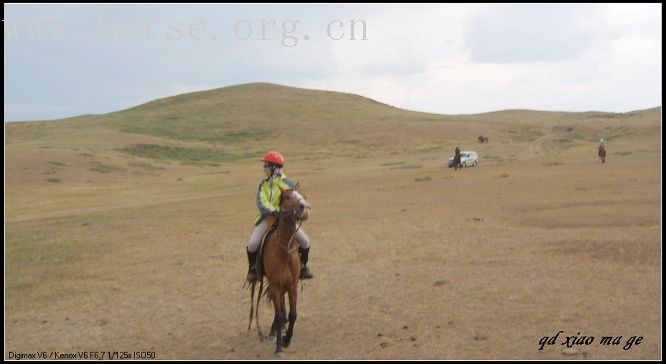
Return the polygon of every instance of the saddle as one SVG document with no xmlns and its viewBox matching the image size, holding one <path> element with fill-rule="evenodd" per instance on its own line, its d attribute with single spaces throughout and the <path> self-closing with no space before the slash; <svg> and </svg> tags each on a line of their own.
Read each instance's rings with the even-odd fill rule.
<svg viewBox="0 0 666 364">
<path fill-rule="evenodd" d="M 256 276 L 258 280 L 262 280 L 264 275 L 263 264 L 263 250 L 266 242 L 269 236 L 275 232 L 277 228 L 279 220 L 277 216 L 270 215 L 268 218 L 268 222 L 266 231 L 263 236 L 261 242 L 255 266 L 256 266 Z"/>
</svg>

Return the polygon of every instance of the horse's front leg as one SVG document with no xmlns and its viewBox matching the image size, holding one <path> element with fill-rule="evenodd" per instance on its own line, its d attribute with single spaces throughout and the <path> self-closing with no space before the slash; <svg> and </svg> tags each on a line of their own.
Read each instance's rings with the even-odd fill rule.
<svg viewBox="0 0 666 364">
<path fill-rule="evenodd" d="M 287 316 L 285 299 L 286 295 L 282 295 L 281 300 L 282 316 L 283 322 L 282 320 L 282 325 L 283 329 L 286 325 L 287 323 Z"/>
<path fill-rule="evenodd" d="M 276 314 L 272 323 L 269 335 L 270 338 L 272 338 L 276 337 L 277 331 L 278 318 L 277 314 Z"/>
<path fill-rule="evenodd" d="M 282 328 L 284 320 L 283 315 L 282 317 L 281 297 L 284 293 L 280 289 L 276 289 L 271 291 L 272 298 L 274 305 L 275 315 L 272 330 L 271 328 L 271 332 L 275 326 L 276 340 L 276 347 L 275 354 L 280 355 L 283 353 L 283 347 L 284 347 L 282 335 Z"/>
<path fill-rule="evenodd" d="M 281 314 L 282 321 L 280 321 L 281 327 L 282 325 L 283 329 L 287 322 L 287 317 L 285 299 L 285 295 L 283 295 L 280 302 L 281 310 L 282 316 Z M 276 336 L 278 320 L 277 322 L 277 316 L 276 316 L 271 327 L 270 336 L 270 337 L 274 337 Z"/>
<path fill-rule="evenodd" d="M 293 333 L 295 322 L 297 318 L 297 294 L 298 290 L 297 288 L 297 284 L 293 284 L 288 290 L 290 310 L 288 318 L 289 324 L 284 340 L 284 347 L 289 347 L 290 343 Z"/>
</svg>

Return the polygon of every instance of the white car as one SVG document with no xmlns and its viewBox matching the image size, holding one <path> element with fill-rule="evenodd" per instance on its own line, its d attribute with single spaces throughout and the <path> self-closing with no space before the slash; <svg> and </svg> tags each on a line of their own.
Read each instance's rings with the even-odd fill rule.
<svg viewBox="0 0 666 364">
<path fill-rule="evenodd" d="M 478 163 L 478 156 L 477 152 L 473 151 L 462 151 L 460 152 L 461 156 L 461 160 L 460 162 L 462 166 L 462 167 L 466 167 L 470 166 L 473 167 L 477 165 Z M 448 162 L 448 166 L 449 168 L 454 167 L 453 162 L 454 156 L 453 156 L 449 158 Z"/>
</svg>

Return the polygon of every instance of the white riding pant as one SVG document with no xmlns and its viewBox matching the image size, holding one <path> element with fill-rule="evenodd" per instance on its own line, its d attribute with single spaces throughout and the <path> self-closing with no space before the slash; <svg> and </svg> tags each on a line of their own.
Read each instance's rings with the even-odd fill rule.
<svg viewBox="0 0 666 364">
<path fill-rule="evenodd" d="M 247 246 L 247 250 L 252 253 L 256 252 L 260 248 L 261 240 L 267 229 L 268 219 L 262 220 L 260 224 L 256 226 L 252 234 Z M 310 244 L 309 238 L 302 228 L 299 228 L 294 237 L 297 241 L 300 248 L 305 249 L 309 248 Z"/>
</svg>

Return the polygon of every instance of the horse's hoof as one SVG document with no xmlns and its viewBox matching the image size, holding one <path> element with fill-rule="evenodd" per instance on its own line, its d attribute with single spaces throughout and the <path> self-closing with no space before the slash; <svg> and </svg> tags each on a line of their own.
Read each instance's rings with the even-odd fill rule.
<svg viewBox="0 0 666 364">
<path fill-rule="evenodd" d="M 285 358 L 284 352 L 276 352 L 275 355 L 277 359 L 284 360 Z"/>
</svg>

